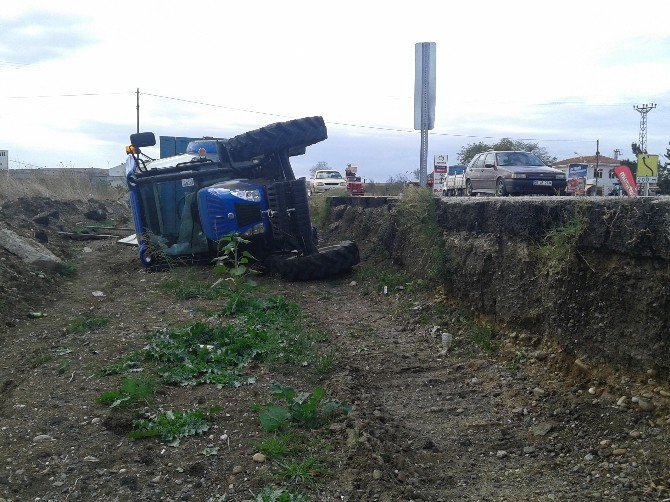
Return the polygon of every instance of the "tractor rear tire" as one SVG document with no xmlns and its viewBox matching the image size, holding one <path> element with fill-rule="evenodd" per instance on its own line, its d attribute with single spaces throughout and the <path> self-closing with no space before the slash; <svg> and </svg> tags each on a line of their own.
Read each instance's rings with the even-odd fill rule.
<svg viewBox="0 0 670 502">
<path fill-rule="evenodd" d="M 256 157 L 286 150 L 305 147 L 327 139 L 327 129 L 323 119 L 320 115 L 271 124 L 261 128 L 238 135 L 228 140 L 226 145 L 234 161 L 239 162 L 247 161 Z"/>
<path fill-rule="evenodd" d="M 283 279 L 290 281 L 299 281 L 318 280 L 343 274 L 347 272 L 360 261 L 358 246 L 353 241 L 343 241 L 338 244 L 320 248 L 316 254 L 277 259 L 275 263 L 275 269 Z"/>
</svg>

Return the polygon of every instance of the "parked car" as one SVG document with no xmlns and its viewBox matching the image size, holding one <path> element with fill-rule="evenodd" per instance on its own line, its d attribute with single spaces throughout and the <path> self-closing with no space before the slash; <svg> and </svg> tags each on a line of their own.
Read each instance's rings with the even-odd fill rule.
<svg viewBox="0 0 670 502">
<path fill-rule="evenodd" d="M 564 193 L 566 186 L 566 175 L 560 170 L 548 166 L 538 157 L 532 153 L 521 151 L 490 151 L 476 155 L 467 167 L 465 185 L 466 194 L 487 193 L 503 196 L 511 194 L 534 194 L 555 195 Z"/>
<path fill-rule="evenodd" d="M 309 195 L 312 195 L 325 192 L 329 190 L 337 188 L 346 189 L 347 185 L 347 181 L 343 177 L 340 172 L 333 170 L 317 170 L 309 181 Z"/>
</svg>

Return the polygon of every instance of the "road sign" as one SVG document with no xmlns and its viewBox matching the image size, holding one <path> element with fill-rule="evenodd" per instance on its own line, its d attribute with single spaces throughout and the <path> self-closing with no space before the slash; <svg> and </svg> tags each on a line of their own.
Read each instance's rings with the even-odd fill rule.
<svg viewBox="0 0 670 502">
<path fill-rule="evenodd" d="M 0 150 L 0 170 L 7 170 L 9 169 L 8 162 L 8 151 L 6 150 Z"/>
<path fill-rule="evenodd" d="M 658 177 L 658 161 L 659 155 L 639 154 L 637 156 L 637 168 L 636 179 L 637 183 L 657 183 Z"/>
<path fill-rule="evenodd" d="M 426 129 L 430 130 L 434 128 L 436 95 L 436 44 L 432 42 L 415 43 L 415 79 L 414 108 L 414 130 L 421 130 Z"/>
</svg>

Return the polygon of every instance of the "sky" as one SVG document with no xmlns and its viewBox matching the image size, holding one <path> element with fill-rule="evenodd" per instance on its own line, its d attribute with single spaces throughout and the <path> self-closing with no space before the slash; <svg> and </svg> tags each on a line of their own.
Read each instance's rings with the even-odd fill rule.
<svg viewBox="0 0 670 502">
<path fill-rule="evenodd" d="M 632 158 L 631 143 L 639 140 L 640 115 L 633 105 L 657 103 L 648 116 L 648 153 L 665 154 L 670 138 L 670 7 L 668 0 L 539 2 L 522 0 L 402 3 L 342 0 L 337 2 L 278 1 L 106 1 L 98 2 L 22 0 L 0 9 L 0 149 L 9 150 L 10 167 L 110 167 L 125 161 L 124 148 L 136 127 L 136 89 L 140 89 L 140 129 L 161 136 L 228 137 L 275 122 L 304 116 L 323 115 L 330 139 L 308 148 L 305 155 L 291 158 L 297 177 L 321 160 L 341 172 L 348 163 L 358 164 L 361 176 L 383 182 L 391 175 L 412 173 L 419 165 L 420 135 L 413 128 L 415 42 L 436 42 L 436 121 L 429 137 L 429 167 L 435 154 L 447 155 L 453 165 L 461 147 L 477 141 L 493 143 L 504 136 L 537 143 L 558 159 L 595 154 L 598 139 L 601 154 L 611 156 L 617 147 L 625 158 Z"/>
</svg>

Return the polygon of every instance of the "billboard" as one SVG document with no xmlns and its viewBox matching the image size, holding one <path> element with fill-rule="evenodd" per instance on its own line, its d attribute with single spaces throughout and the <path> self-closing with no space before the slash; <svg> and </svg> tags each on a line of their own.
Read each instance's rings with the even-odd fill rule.
<svg viewBox="0 0 670 502">
<path fill-rule="evenodd" d="M 9 169 L 8 162 L 8 151 L 6 150 L 0 150 L 0 170 L 7 170 Z"/>
<path fill-rule="evenodd" d="M 586 192 L 586 181 L 588 168 L 588 164 L 581 164 L 576 163 L 568 165 L 567 182 L 566 191 L 578 195 L 584 195 Z"/>
<path fill-rule="evenodd" d="M 637 156 L 637 168 L 636 179 L 637 183 L 657 183 L 658 177 L 658 161 L 659 155 L 639 154 Z"/>
<path fill-rule="evenodd" d="M 439 173 L 446 173 L 448 169 L 448 155 L 434 155 L 434 172 Z"/>
<path fill-rule="evenodd" d="M 623 165 L 615 168 L 614 172 L 618 179 L 622 187 L 628 196 L 637 196 L 637 189 L 635 181 L 630 170 L 627 166 Z"/>
</svg>

